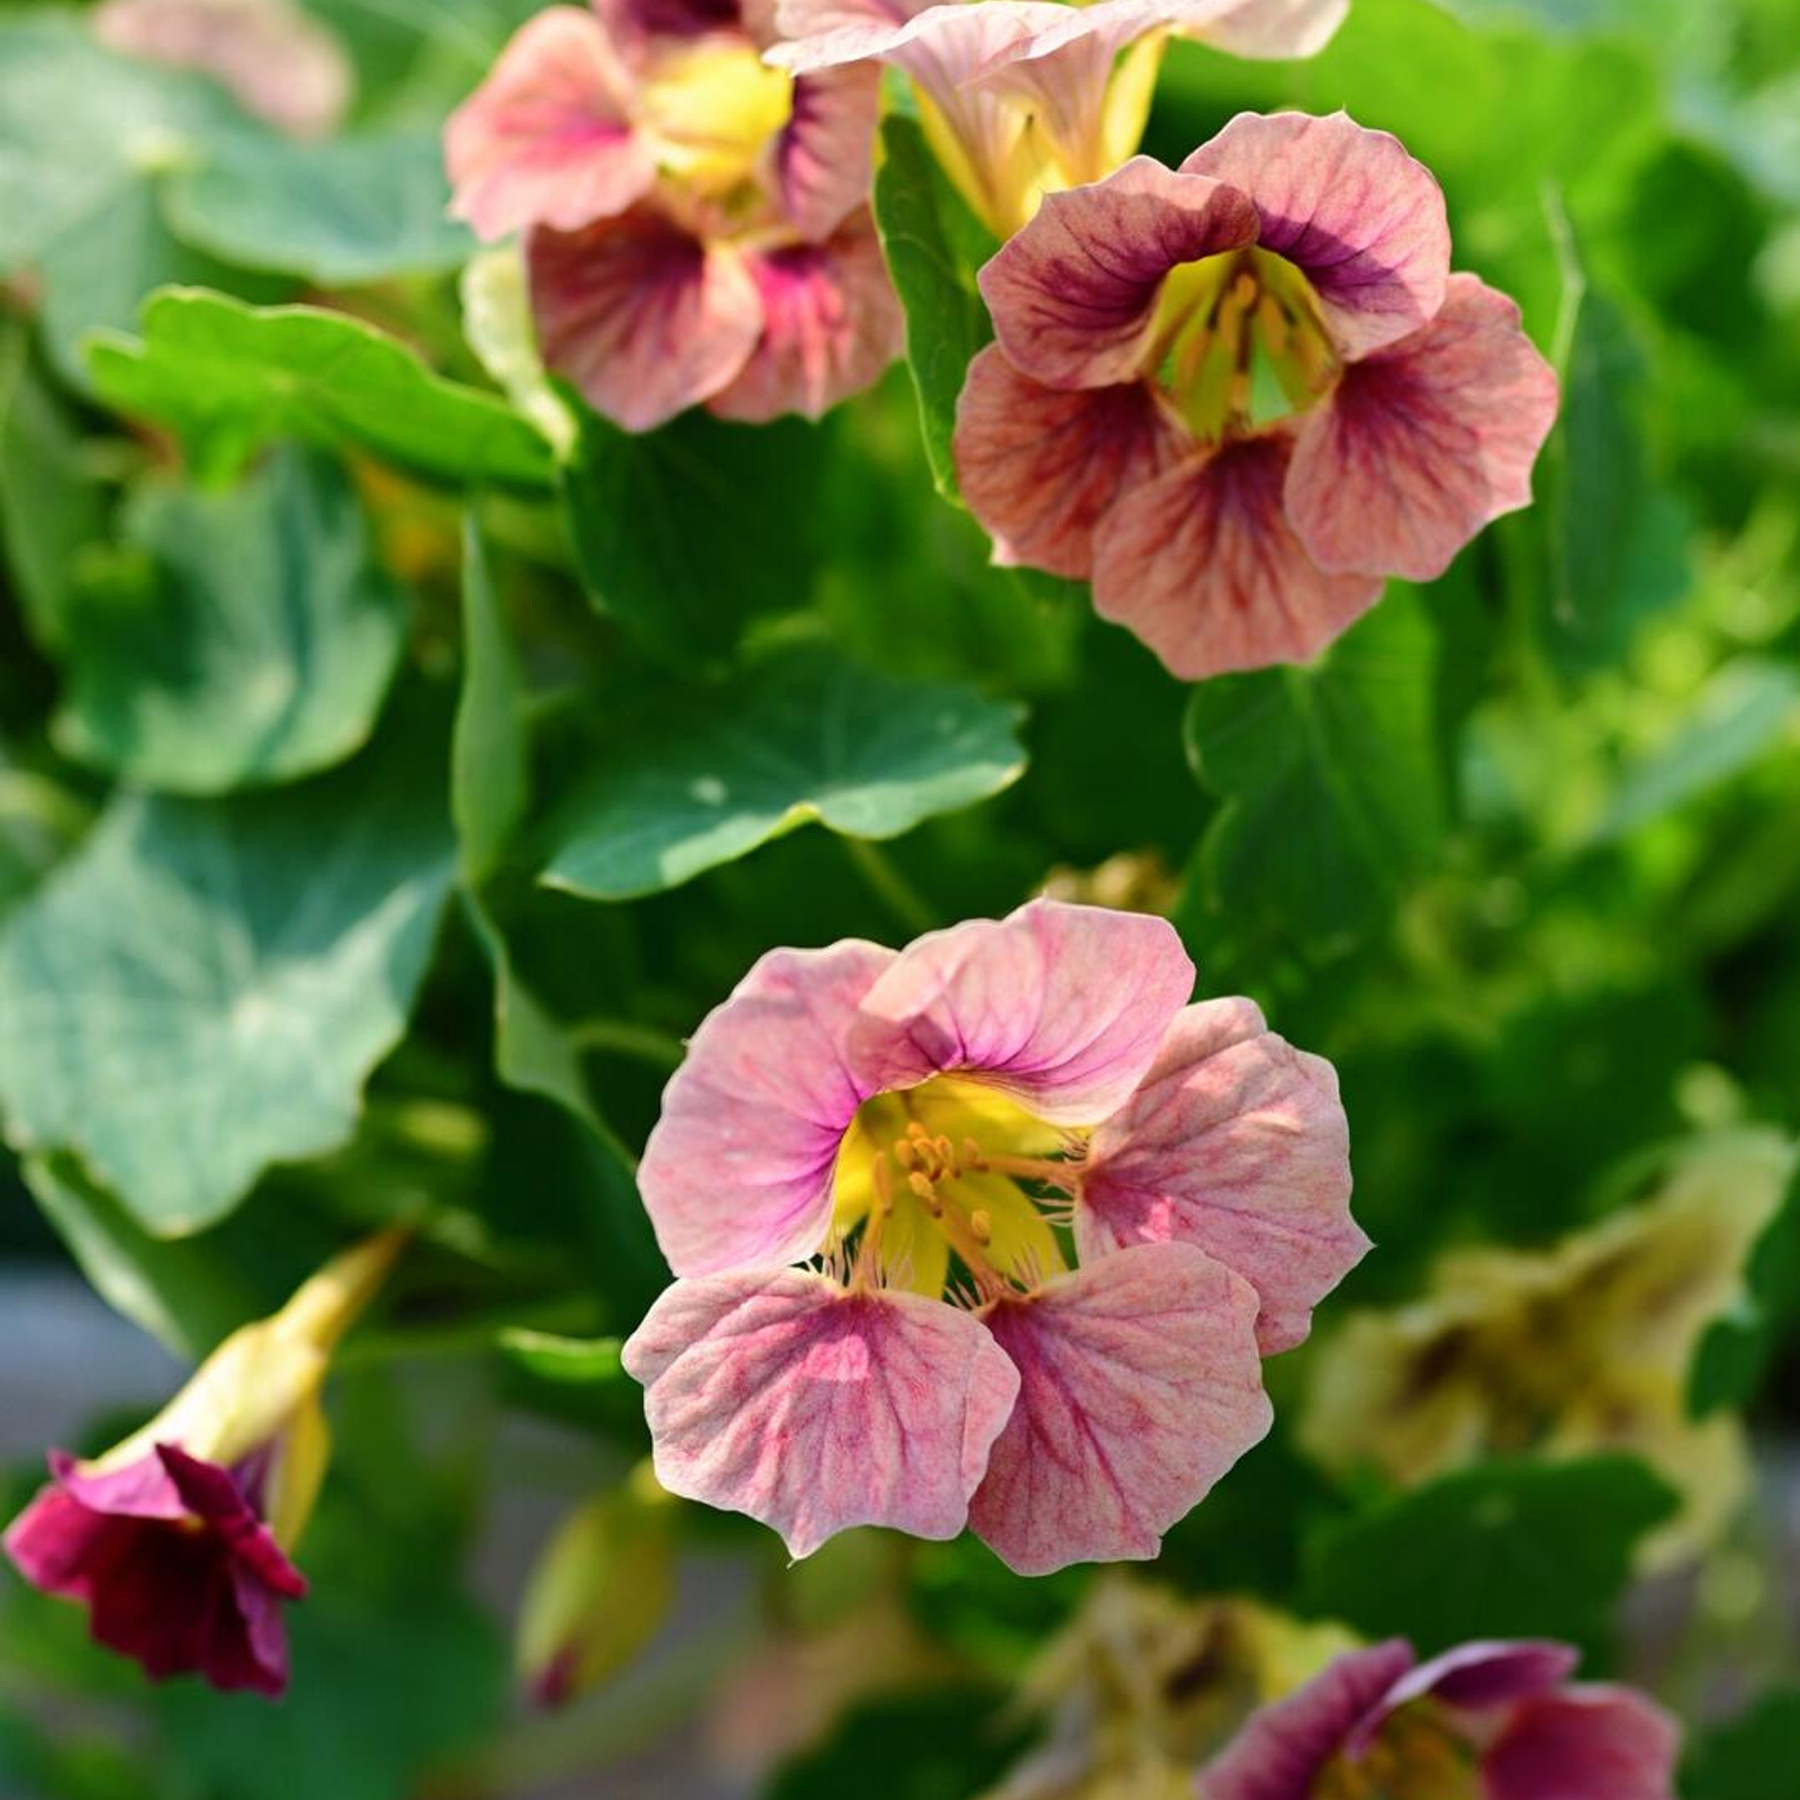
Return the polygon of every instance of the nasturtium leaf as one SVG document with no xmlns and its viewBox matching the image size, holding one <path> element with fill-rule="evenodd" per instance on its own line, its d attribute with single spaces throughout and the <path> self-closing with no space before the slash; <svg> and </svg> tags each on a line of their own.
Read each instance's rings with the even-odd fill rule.
<svg viewBox="0 0 1800 1800">
<path fill-rule="evenodd" d="M 1770 1800 L 1800 1766 L 1800 1688 L 1789 1687 L 1765 1694 L 1734 1719 L 1717 1726 L 1693 1742 L 1684 1763 L 1679 1792 L 1689 1800 Z"/>
<path fill-rule="evenodd" d="M 463 671 L 452 742 L 451 808 L 458 832 L 465 881 L 476 885 L 494 871 L 529 805 L 529 748 L 523 716 L 526 688 L 494 588 L 485 550 L 472 514 L 465 518 L 463 533 Z"/>
<path fill-rule="evenodd" d="M 893 681 L 810 646 L 773 656 L 735 682 L 618 720 L 610 746 L 562 813 L 559 843 L 541 880 L 590 898 L 618 900 L 671 888 L 811 820 L 849 836 L 876 840 L 897 836 L 934 814 L 965 807 L 1006 789 L 1023 771 L 1019 708 L 954 686 Z"/>
<path fill-rule="evenodd" d="M 320 453 L 288 447 L 233 490 L 216 494 L 168 486 L 142 491 L 127 521 L 126 538 L 145 557 L 134 578 L 96 579 L 77 598 L 67 656 L 71 680 L 57 735 L 73 755 L 158 791 L 202 795 L 290 780 L 343 761 L 368 739 L 402 652 L 409 610 L 406 596 L 376 564 L 359 500 L 339 462 Z"/>
<path fill-rule="evenodd" d="M 1385 900 L 1430 861 L 1445 829 L 1446 803 L 1435 716 L 1438 638 L 1417 592 L 1397 588 L 1313 664 L 1224 676 L 1196 687 L 1185 719 L 1189 760 L 1200 782 L 1224 802 L 1204 838 L 1199 862 L 1209 904 L 1216 910 L 1245 916 L 1273 914 L 1292 932 L 1322 945 L 1353 936 L 1367 926 Z"/>
<path fill-rule="evenodd" d="M 196 168 L 179 170 L 169 180 L 165 202 L 171 223 L 183 240 L 244 266 L 292 274 L 324 286 L 343 286 L 456 268 L 476 247 L 466 228 L 448 217 L 449 194 L 437 131 L 405 131 L 308 143 L 269 133 L 247 134 Z"/>
<path fill-rule="evenodd" d="M 1689 1381 L 1689 1409 L 1699 1417 L 1726 1407 L 1747 1407 L 1754 1401 L 1784 1333 L 1800 1326 L 1800 1170 L 1798 1166 L 1790 1179 L 1782 1204 L 1749 1253 L 1743 1300 L 1732 1312 L 1712 1324 L 1698 1346 Z"/>
<path fill-rule="evenodd" d="M 1307 1612 L 1340 1620 L 1372 1638 L 1403 1634 L 1423 1656 L 1478 1638 L 1549 1637 L 1595 1649 L 1609 1638 L 1614 1609 L 1630 1578 L 1634 1545 L 1644 1533 L 1674 1512 L 1677 1496 L 1639 1461 L 1618 1454 L 1574 1460 L 1494 1462 L 1449 1475 L 1386 1502 L 1358 1519 L 1328 1527 L 1312 1545 L 1303 1593 Z"/>
<path fill-rule="evenodd" d="M 176 431 L 203 474 L 229 474 L 256 446 L 273 437 L 294 436 L 324 446 L 361 448 L 434 477 L 540 487 L 551 480 L 552 456 L 540 436 L 497 397 L 435 376 L 410 348 L 347 315 L 304 306 L 260 308 L 205 290 L 166 289 L 152 296 L 144 309 L 141 341 L 106 332 L 89 341 L 88 362 L 93 384 L 103 399 L 124 413 L 155 419 Z"/>
<path fill-rule="evenodd" d="M 943 175 L 916 119 L 893 113 L 883 122 L 883 158 L 874 186 L 874 212 L 894 286 L 905 312 L 907 362 L 917 397 L 921 428 L 933 478 L 939 492 L 953 498 L 959 491 L 951 448 L 956 405 L 971 360 L 993 334 L 975 279 L 978 269 L 999 247 Z"/>
<path fill-rule="evenodd" d="M 335 775 L 278 793 L 208 801 L 119 794 L 88 838 L 0 930 L 0 1108 L 9 1141 L 20 1151 L 72 1149 L 146 1230 L 168 1237 L 198 1230 L 230 1213 L 265 1167 L 334 1150 L 353 1133 L 365 1078 L 402 1036 L 453 873 L 453 844 L 442 804 L 443 773 L 407 739 L 383 744 Z"/>
<path fill-rule="evenodd" d="M 803 607 L 810 595 L 819 561 L 821 523 L 816 500 L 829 428 L 790 418 L 759 427 L 723 422 L 698 409 L 649 434 L 630 435 L 582 407 L 579 443 L 563 471 L 562 494 L 578 573 L 595 606 L 668 662 L 697 663 L 731 650 L 750 615 Z"/>
</svg>

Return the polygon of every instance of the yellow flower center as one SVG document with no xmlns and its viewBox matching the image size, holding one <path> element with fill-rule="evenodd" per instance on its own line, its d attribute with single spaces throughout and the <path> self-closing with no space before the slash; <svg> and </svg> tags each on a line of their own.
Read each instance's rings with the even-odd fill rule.
<svg viewBox="0 0 1800 1800">
<path fill-rule="evenodd" d="M 733 37 L 708 38 L 663 56 L 639 93 L 642 121 L 656 140 L 659 167 L 685 185 L 708 194 L 722 195 L 754 175 L 763 148 L 790 118 L 792 79 L 786 72 L 766 66 L 750 43 Z"/>
<path fill-rule="evenodd" d="M 1404 1706 L 1386 1722 L 1374 1743 L 1362 1758 L 1333 1757 L 1314 1784 L 1310 1800 L 1480 1800 L 1481 1788 L 1476 1751 L 1452 1726 L 1440 1707 L 1428 1698 Z"/>
</svg>

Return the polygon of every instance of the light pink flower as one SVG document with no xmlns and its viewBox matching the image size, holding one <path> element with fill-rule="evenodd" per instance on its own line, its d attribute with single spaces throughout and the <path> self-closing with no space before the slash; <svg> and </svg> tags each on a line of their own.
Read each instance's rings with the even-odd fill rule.
<svg viewBox="0 0 1800 1800">
<path fill-rule="evenodd" d="M 1174 171 L 1141 156 L 1094 185 L 1055 195 L 980 273 L 999 341 L 976 356 L 959 403 L 955 450 L 963 497 L 994 538 L 996 559 L 1092 580 L 1096 609 L 1140 636 L 1176 674 L 1189 679 L 1311 657 L 1377 600 L 1387 575 L 1430 580 L 1491 519 L 1529 503 L 1531 467 L 1556 415 L 1556 378 L 1522 331 L 1517 306 L 1469 274 L 1452 274 L 1443 197 L 1434 179 L 1393 137 L 1333 116 L 1242 114 Z"/>
<path fill-rule="evenodd" d="M 861 941 L 767 955 L 701 1027 L 669 1088 L 639 1174 L 644 1201 L 677 1280 L 625 1347 L 626 1368 L 645 1385 L 659 1479 L 674 1492 L 764 1519 L 802 1556 L 847 1526 L 872 1522 L 942 1539 L 970 1524 L 1017 1570 L 1038 1574 L 1081 1559 L 1143 1558 L 1269 1425 L 1259 1357 L 1304 1337 L 1310 1310 L 1368 1248 L 1350 1216 L 1347 1135 L 1330 1066 L 1275 1039 L 1248 1000 L 1188 1005 L 1194 971 L 1171 927 L 1157 918 L 1038 900 L 1000 921 L 972 921 L 893 951 Z"/>
<path fill-rule="evenodd" d="M 1366 1793 L 1434 1800 L 1447 1793 L 1479 1792 L 1485 1800 L 1673 1800 L 1678 1730 L 1661 1710 L 1632 1688 L 1569 1682 L 1578 1654 L 1564 1645 L 1542 1642 L 1473 1642 L 1419 1665 L 1409 1644 L 1395 1640 L 1341 1656 L 1308 1685 L 1256 1715 L 1227 1748 L 1199 1773 L 1199 1800 L 1315 1800 Z"/>
<path fill-rule="evenodd" d="M 793 410 L 814 417 L 875 379 L 899 351 L 902 324 L 866 206 L 879 83 L 875 69 L 846 69 L 795 82 L 759 61 L 763 34 L 732 0 L 598 0 L 594 10 L 554 6 L 524 26 L 446 128 L 445 151 L 457 213 L 488 239 L 524 231 L 531 302 L 547 367 L 573 382 L 596 409 L 630 430 L 647 430 L 702 401 L 730 418 L 759 421 Z"/>
</svg>

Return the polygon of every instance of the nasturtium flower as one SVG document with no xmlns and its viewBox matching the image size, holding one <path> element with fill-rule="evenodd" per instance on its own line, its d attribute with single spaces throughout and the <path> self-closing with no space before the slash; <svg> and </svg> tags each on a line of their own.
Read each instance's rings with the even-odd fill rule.
<svg viewBox="0 0 1800 1800">
<path fill-rule="evenodd" d="M 1444 200 L 1434 177 L 1390 135 L 1332 116 L 1241 114 L 1175 170 L 1136 157 L 1101 182 L 1048 197 L 1036 215 L 980 272 L 998 340 L 975 357 L 959 402 L 954 448 L 963 497 L 994 539 L 996 560 L 1092 581 L 1096 610 L 1133 631 L 1183 679 L 1310 658 L 1378 599 L 1387 575 L 1433 579 L 1489 520 L 1529 503 L 1531 467 L 1556 414 L 1557 380 L 1522 330 L 1517 306 L 1470 274 L 1452 272 Z"/>
<path fill-rule="evenodd" d="M 647 430 L 701 402 L 723 417 L 759 422 L 791 410 L 815 416 L 875 379 L 899 351 L 902 323 L 866 204 L 878 83 L 873 69 L 852 69 L 798 81 L 764 64 L 753 18 L 730 0 L 597 0 L 594 10 L 556 5 L 526 23 L 445 129 L 454 212 L 488 240 L 523 231 L 531 307 L 547 367 L 572 382 L 595 409 L 629 430 Z"/>
<path fill-rule="evenodd" d="M 85 1604 L 95 1641 L 140 1663 L 153 1678 L 198 1672 L 216 1688 L 281 1695 L 289 1677 L 282 1604 L 303 1598 L 307 1584 L 291 1559 L 323 1483 L 330 1439 L 319 1396 L 333 1350 L 385 1278 L 403 1240 L 387 1232 L 343 1253 L 303 1285 L 281 1311 L 226 1338 L 160 1415 L 91 1463 L 54 1450 L 48 1456 L 52 1478 L 7 1531 L 3 1546 L 24 1577 L 38 1588 Z"/>
<path fill-rule="evenodd" d="M 1653 1567 L 1688 1558 L 1717 1539 L 1747 1492 L 1749 1464 L 1741 1420 L 1727 1412 L 1691 1418 L 1686 1388 L 1697 1345 L 1709 1325 L 1740 1303 L 1748 1253 L 1778 1208 L 1796 1161 L 1792 1142 L 1774 1130 L 1740 1129 L 1701 1139 L 1676 1151 L 1652 1196 L 1541 1252 L 1488 1247 L 1459 1251 L 1441 1260 L 1422 1299 L 1398 1309 L 1353 1313 L 1317 1363 L 1300 1431 L 1308 1451 L 1332 1470 L 1374 1469 L 1409 1486 L 1486 1456 L 1531 1453 L 1566 1457 L 1620 1449 L 1643 1457 L 1682 1495 L 1681 1511 L 1646 1541 L 1643 1556 Z"/>
<path fill-rule="evenodd" d="M 1260 1713 L 1198 1777 L 1198 1800 L 1673 1800 L 1678 1731 L 1672 1720 L 1641 1693 L 1618 1685 L 1571 1683 L 1579 1653 L 1552 1641 L 1480 1642 L 1463 1645 L 1421 1664 L 1405 1640 L 1393 1640 L 1342 1656 L 1306 1686 Z"/>
<path fill-rule="evenodd" d="M 1197 39 L 1244 56 L 1283 58 L 1309 55 L 1326 43 L 1347 11 L 1348 0 L 1104 0 L 1083 8 L 1042 0 L 983 0 L 923 6 L 908 0 L 779 0 L 776 15 L 780 38 L 768 60 L 802 75 L 883 63 L 903 70 L 913 84 L 922 130 L 946 175 L 989 230 L 1004 240 L 1029 220 L 1046 194 L 1103 178 L 1138 148 L 1164 46 L 1171 34 Z"/>
<path fill-rule="evenodd" d="M 1368 1247 L 1349 1214 L 1347 1131 L 1331 1066 L 1286 1045 L 1247 999 L 1188 1004 L 1195 973 L 1172 927 L 1156 918 L 1037 900 L 1008 916 L 930 933 L 899 953 L 864 941 L 769 953 L 699 1028 L 667 1092 L 639 1172 L 643 1198 L 676 1281 L 625 1346 L 625 1366 L 645 1387 L 658 1479 L 675 1494 L 750 1514 L 776 1527 L 798 1558 L 850 1525 L 881 1524 L 940 1540 L 970 1524 L 1017 1571 L 1042 1573 L 1078 1560 L 1143 1558 L 1269 1425 L 1259 1359 L 1304 1337 L 1311 1310 Z"/>
</svg>

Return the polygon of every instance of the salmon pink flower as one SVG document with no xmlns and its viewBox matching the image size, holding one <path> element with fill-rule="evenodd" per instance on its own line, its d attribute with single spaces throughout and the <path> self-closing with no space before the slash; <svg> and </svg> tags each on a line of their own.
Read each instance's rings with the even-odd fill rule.
<svg viewBox="0 0 1800 1800">
<path fill-rule="evenodd" d="M 49 1457 L 52 1479 L 7 1531 L 4 1548 L 26 1579 L 45 1591 L 84 1603 L 96 1641 L 137 1661 L 155 1678 L 197 1671 L 217 1688 L 280 1696 L 288 1682 L 288 1654 L 281 1605 L 304 1597 L 306 1584 L 290 1557 L 316 1500 L 328 1457 L 328 1435 L 319 1397 L 332 1350 L 379 1285 L 399 1250 L 400 1238 L 389 1232 L 341 1255 L 304 1285 L 282 1311 L 227 1338 L 165 1410 L 134 1435 L 91 1464 L 54 1450 Z"/>
<path fill-rule="evenodd" d="M 1452 274 L 1444 201 L 1435 179 L 1392 137 L 1335 116 L 1242 114 L 1174 171 L 1140 156 L 1100 183 L 1056 195 L 980 272 L 998 341 L 975 357 L 959 405 L 954 449 L 964 498 L 995 540 L 996 559 L 1092 581 L 1097 611 L 1134 631 L 1183 679 L 1309 658 L 1375 603 L 1387 575 L 1429 580 L 1491 519 L 1529 503 L 1531 467 L 1556 414 L 1556 378 L 1522 331 L 1516 305 L 1469 274 Z"/>
<path fill-rule="evenodd" d="M 845 1527 L 873 1522 L 941 1540 L 971 1524 L 1019 1572 L 1042 1573 L 1081 1559 L 1143 1558 L 1269 1425 L 1258 1358 L 1304 1337 L 1310 1310 L 1368 1247 L 1350 1217 L 1346 1127 L 1330 1065 L 1287 1047 L 1246 1000 L 1187 1004 L 1195 972 L 1172 928 L 1161 919 L 1038 900 L 1007 917 L 929 934 L 899 953 L 861 941 L 767 955 L 700 1028 L 667 1093 L 639 1173 L 644 1200 L 677 1280 L 625 1346 L 625 1367 L 644 1385 L 659 1480 L 674 1493 L 761 1518 L 801 1557 Z"/>
<path fill-rule="evenodd" d="M 1579 1656 L 1566 1646 L 1545 1642 L 1470 1643 L 1420 1665 L 1406 1642 L 1395 1640 L 1341 1656 L 1309 1684 L 1258 1714 L 1198 1778 L 1199 1800 L 1673 1800 L 1678 1731 L 1671 1720 L 1640 1693 L 1620 1686 L 1568 1682 Z"/>
<path fill-rule="evenodd" d="M 557 5 L 526 23 L 445 129 L 454 211 L 486 239 L 523 230 L 532 309 L 547 367 L 573 382 L 596 409 L 631 431 L 649 429 L 702 401 L 722 416 L 758 422 L 791 410 L 814 416 L 875 379 L 898 352 L 902 324 L 866 206 L 878 85 L 874 69 L 850 69 L 797 81 L 760 61 L 760 39 L 733 0 L 597 0 L 594 11 Z"/>
</svg>

